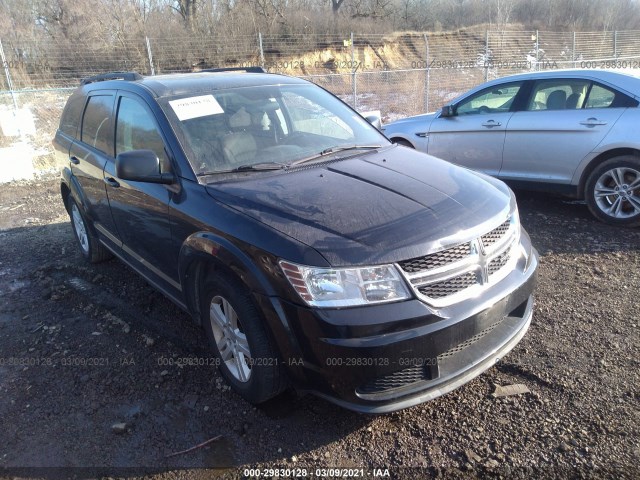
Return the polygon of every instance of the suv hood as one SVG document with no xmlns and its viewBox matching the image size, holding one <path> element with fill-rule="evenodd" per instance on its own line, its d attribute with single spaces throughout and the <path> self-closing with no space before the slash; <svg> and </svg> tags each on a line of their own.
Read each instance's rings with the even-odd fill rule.
<svg viewBox="0 0 640 480">
<path fill-rule="evenodd" d="M 510 190 L 502 182 L 482 176 L 427 155 L 404 148 L 391 147 L 378 152 L 316 165 L 312 164 L 287 171 L 261 174 L 249 173 L 246 179 L 221 182 L 207 186 L 208 193 L 219 201 L 315 249 L 333 266 L 359 265 L 388 263 L 419 256 L 485 233 L 504 221 L 512 210 Z"/>
</svg>

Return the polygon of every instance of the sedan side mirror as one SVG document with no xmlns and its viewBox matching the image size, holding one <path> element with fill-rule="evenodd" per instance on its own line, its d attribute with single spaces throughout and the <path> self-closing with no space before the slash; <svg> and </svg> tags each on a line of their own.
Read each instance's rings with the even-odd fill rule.
<svg viewBox="0 0 640 480">
<path fill-rule="evenodd" d="M 379 111 L 372 111 L 370 112 L 363 112 L 361 115 L 373 126 L 377 129 L 380 130 L 382 129 L 381 112 Z"/>
<path fill-rule="evenodd" d="M 156 154 L 150 150 L 133 150 L 118 154 L 116 158 L 116 174 L 118 178 L 125 180 L 164 184 L 170 184 L 174 182 L 174 175 L 160 172 L 160 162 Z"/>
<path fill-rule="evenodd" d="M 451 117 L 455 116 L 456 113 L 455 108 L 453 105 L 444 105 L 441 110 L 440 117 Z"/>
</svg>

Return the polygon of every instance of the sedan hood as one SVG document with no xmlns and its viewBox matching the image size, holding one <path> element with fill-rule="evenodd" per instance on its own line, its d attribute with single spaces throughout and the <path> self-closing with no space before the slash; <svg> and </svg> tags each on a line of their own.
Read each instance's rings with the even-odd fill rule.
<svg viewBox="0 0 640 480">
<path fill-rule="evenodd" d="M 395 126 L 397 125 L 417 123 L 423 125 L 429 125 L 435 117 L 438 112 L 432 112 L 403 118 L 390 122 L 384 125 L 383 130 L 392 125 Z"/>
<path fill-rule="evenodd" d="M 219 201 L 315 249 L 333 266 L 380 264 L 416 257 L 486 232 L 504 221 L 512 208 L 510 191 L 503 183 L 496 180 L 487 181 L 470 171 L 406 148 L 390 147 L 380 151 L 346 159 L 273 173 L 248 173 L 245 179 L 220 182 L 207 186 L 208 193 Z"/>
</svg>

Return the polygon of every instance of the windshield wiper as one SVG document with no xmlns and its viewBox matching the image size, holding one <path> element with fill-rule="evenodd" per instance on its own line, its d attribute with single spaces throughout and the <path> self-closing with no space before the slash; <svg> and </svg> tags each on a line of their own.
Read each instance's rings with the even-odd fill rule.
<svg viewBox="0 0 640 480">
<path fill-rule="evenodd" d="M 316 154 L 300 159 L 288 164 L 288 167 L 299 165 L 328 155 L 344 151 L 351 150 L 366 149 L 368 150 L 381 148 L 381 145 L 341 145 L 337 146 L 329 147 Z"/>
<path fill-rule="evenodd" d="M 262 162 L 264 163 L 249 164 L 241 165 L 237 167 L 230 169 L 212 171 L 202 172 L 197 174 L 198 177 L 212 175 L 241 172 L 252 171 L 259 171 L 272 170 L 283 169 L 286 165 L 280 163 L 274 162 Z"/>
</svg>

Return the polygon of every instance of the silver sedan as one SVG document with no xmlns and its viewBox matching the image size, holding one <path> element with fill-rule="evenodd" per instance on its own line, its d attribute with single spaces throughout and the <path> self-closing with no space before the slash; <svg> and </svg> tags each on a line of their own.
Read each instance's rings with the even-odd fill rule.
<svg viewBox="0 0 640 480">
<path fill-rule="evenodd" d="M 385 126 L 384 133 L 392 141 L 499 178 L 517 187 L 557 192 L 585 200 L 592 214 L 606 223 L 628 226 L 640 226 L 640 85 L 640 76 L 618 72 L 599 70 L 564 70 L 520 74 L 488 82 L 469 91 L 434 113 L 420 115 L 396 121 Z"/>
</svg>

